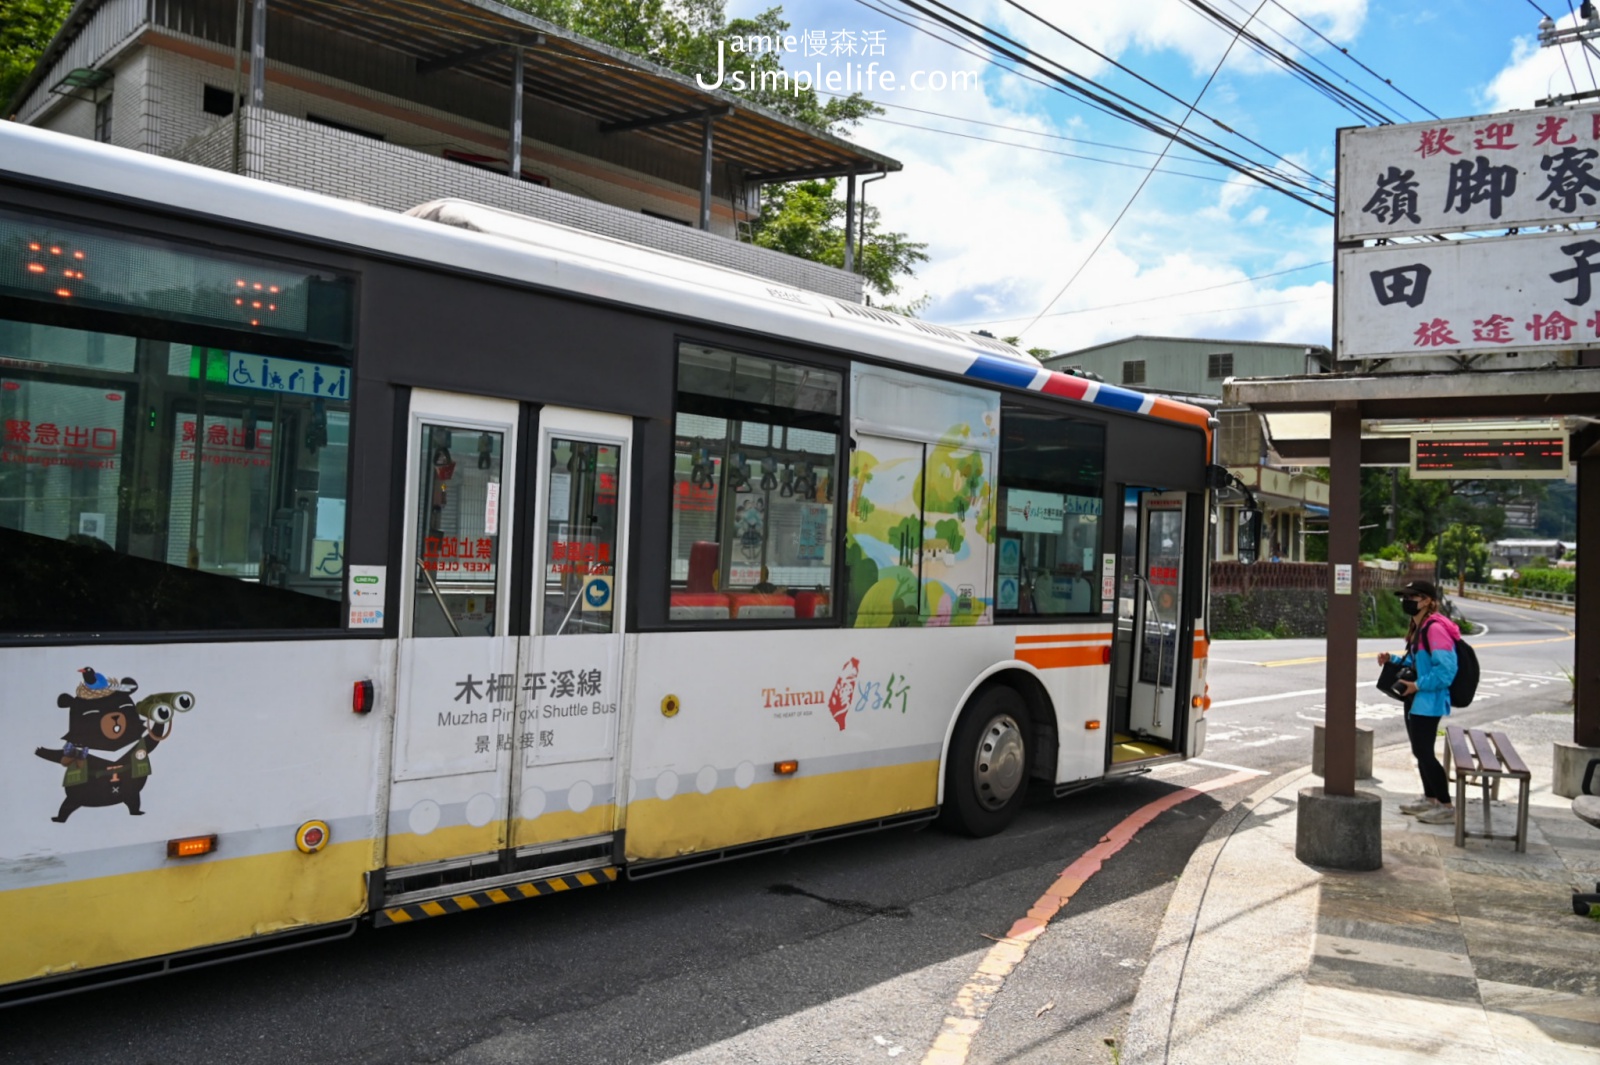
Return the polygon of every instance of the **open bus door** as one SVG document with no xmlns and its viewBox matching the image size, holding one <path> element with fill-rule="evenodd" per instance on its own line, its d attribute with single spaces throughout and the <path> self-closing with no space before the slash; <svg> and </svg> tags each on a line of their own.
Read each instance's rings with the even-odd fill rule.
<svg viewBox="0 0 1600 1065">
<path fill-rule="evenodd" d="M 1187 731 L 1182 696 L 1191 661 L 1192 640 L 1184 638 L 1193 612 L 1184 601 L 1186 523 L 1188 503 L 1186 493 L 1127 488 L 1124 497 L 1113 694 L 1114 701 L 1111 770 L 1157 758 L 1180 756 Z"/>
<path fill-rule="evenodd" d="M 540 412 L 538 437 L 525 470 L 517 469 L 520 407 L 516 402 L 416 390 L 409 420 L 401 625 L 395 694 L 396 717 L 381 921 L 404 920 L 409 904 L 569 874 L 585 877 L 609 864 L 615 820 L 615 754 L 622 679 L 621 616 L 616 578 L 622 564 L 626 457 L 632 425 L 627 419 L 547 408 Z M 529 595 L 512 596 L 515 526 L 526 512 L 536 522 Z M 533 610 L 529 636 L 512 635 L 513 599 Z"/>
</svg>

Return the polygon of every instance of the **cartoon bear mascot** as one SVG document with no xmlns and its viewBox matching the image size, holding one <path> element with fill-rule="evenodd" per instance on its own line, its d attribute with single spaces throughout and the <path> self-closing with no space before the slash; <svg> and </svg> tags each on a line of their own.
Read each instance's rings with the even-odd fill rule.
<svg viewBox="0 0 1600 1065">
<path fill-rule="evenodd" d="M 57 698 L 58 706 L 69 711 L 68 731 L 63 735 L 64 748 L 36 748 L 36 756 L 65 766 L 63 783 L 65 797 L 53 821 L 63 823 L 77 808 L 126 805 L 131 815 L 141 815 L 140 793 L 151 771 L 149 754 L 170 735 L 175 712 L 187 712 L 195 703 L 189 692 L 165 693 L 149 696 L 135 705 L 131 695 L 139 688 L 134 678 L 110 679 L 90 668 L 84 668 L 75 694 L 64 693 Z"/>
</svg>

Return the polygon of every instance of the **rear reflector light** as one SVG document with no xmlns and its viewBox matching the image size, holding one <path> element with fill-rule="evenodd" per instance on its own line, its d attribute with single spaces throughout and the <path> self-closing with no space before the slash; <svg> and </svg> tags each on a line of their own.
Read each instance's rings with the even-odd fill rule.
<svg viewBox="0 0 1600 1065">
<path fill-rule="evenodd" d="M 798 760 L 782 760 L 774 763 L 773 769 L 775 774 L 780 775 L 792 775 L 798 771 Z"/>
<path fill-rule="evenodd" d="M 352 709 L 354 713 L 363 714 L 371 711 L 374 703 L 374 686 L 370 679 L 354 683 Z"/>
<path fill-rule="evenodd" d="M 215 849 L 217 842 L 217 836 L 214 834 L 205 836 L 200 836 L 169 840 L 167 844 L 167 854 L 169 858 L 185 858 L 201 856 L 210 853 Z"/>
</svg>

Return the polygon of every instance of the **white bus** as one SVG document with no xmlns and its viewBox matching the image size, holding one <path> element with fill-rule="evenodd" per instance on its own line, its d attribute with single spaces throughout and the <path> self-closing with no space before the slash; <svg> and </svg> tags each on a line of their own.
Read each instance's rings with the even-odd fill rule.
<svg viewBox="0 0 1600 1065">
<path fill-rule="evenodd" d="M 435 202 L 406 217 L 6 123 L 0 130 L 0 705 L 12 742 L 0 749 L 0 996 L 13 1002 L 348 934 L 358 922 L 396 923 L 935 817 L 974 835 L 1003 829 L 1031 790 L 1062 793 L 1203 748 L 1208 436 L 1203 410 L 1056 373 L 998 342 L 468 203 Z"/>
</svg>

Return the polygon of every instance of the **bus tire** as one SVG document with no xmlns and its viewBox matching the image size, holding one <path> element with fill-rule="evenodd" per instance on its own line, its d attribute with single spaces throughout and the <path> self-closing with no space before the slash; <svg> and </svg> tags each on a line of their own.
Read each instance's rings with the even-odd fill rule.
<svg viewBox="0 0 1600 1065">
<path fill-rule="evenodd" d="M 1033 743 L 1033 732 L 1026 702 L 1014 688 L 999 683 L 982 690 L 965 709 L 954 732 L 947 761 L 944 802 L 940 822 L 949 829 L 975 837 L 990 836 L 1003 830 L 1018 816 L 1025 800 Z"/>
</svg>

